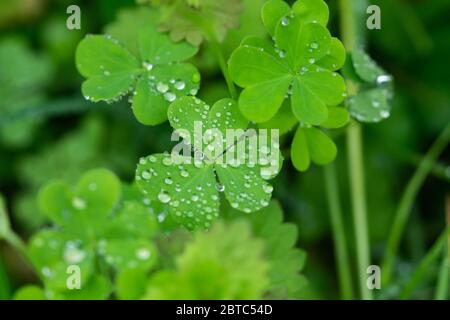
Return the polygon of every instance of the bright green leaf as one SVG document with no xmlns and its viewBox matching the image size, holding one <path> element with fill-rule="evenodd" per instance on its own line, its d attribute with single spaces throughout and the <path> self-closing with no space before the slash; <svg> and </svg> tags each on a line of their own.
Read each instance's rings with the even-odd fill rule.
<svg viewBox="0 0 450 320">
<path fill-rule="evenodd" d="M 307 139 L 308 147 L 311 158 L 314 163 L 320 165 L 325 165 L 331 163 L 336 157 L 337 153 L 337 149 L 334 143 L 325 133 L 318 129 L 314 128 L 309 128 L 305 130 L 305 134 Z"/>
<path fill-rule="evenodd" d="M 328 111 L 328 119 L 324 122 L 321 125 L 321 127 L 329 129 L 335 129 L 343 127 L 349 122 L 350 118 L 349 112 L 344 108 L 340 107 L 331 107 Z"/>
<path fill-rule="evenodd" d="M 235 50 L 232 55 L 229 63 L 230 73 L 235 82 L 242 87 L 247 87 L 262 82 L 285 76 L 290 71 L 286 64 L 279 59 L 264 51 L 262 51 L 258 48 L 249 46 L 244 46 Z"/>
<path fill-rule="evenodd" d="M 89 36 L 82 40 L 79 45 L 76 52 L 76 62 L 79 72 L 88 79 L 83 84 L 82 90 L 85 97 L 88 99 L 96 102 L 102 100 L 110 101 L 117 98 L 122 95 L 126 94 L 135 82 L 140 70 L 138 60 L 127 50 L 111 38 L 97 35 L 98 36 Z"/>
<path fill-rule="evenodd" d="M 118 298 L 122 300 L 136 300 L 141 298 L 145 294 L 147 281 L 147 277 L 145 273 L 141 270 L 137 268 L 128 268 L 130 269 L 125 269 L 119 273 L 116 279 L 116 290 Z"/>
<path fill-rule="evenodd" d="M 291 157 L 294 167 L 298 170 L 302 172 L 307 171 L 310 165 L 311 160 L 308 147 L 307 139 L 305 133 L 305 129 L 300 127 L 296 131 L 291 147 Z"/>
<path fill-rule="evenodd" d="M 321 0 L 297 0 L 294 4 L 292 9 L 296 16 L 300 18 L 303 23 L 316 22 L 324 26 L 326 26 L 328 22 L 329 16 L 329 10 L 327 5 L 325 1 Z"/>
<path fill-rule="evenodd" d="M 340 40 L 334 37 L 331 40 L 330 48 L 326 55 L 317 62 L 317 65 L 323 68 L 327 69 L 331 71 L 335 71 L 340 69 L 344 66 L 346 59 L 346 52 L 345 48 Z"/>
<path fill-rule="evenodd" d="M 292 10 L 290 7 L 285 1 L 281 0 L 268 0 L 264 5 L 262 9 L 262 19 L 267 30 L 271 35 L 275 35 L 275 29 L 279 21 Z"/>
<path fill-rule="evenodd" d="M 46 300 L 45 294 L 42 288 L 38 286 L 34 285 L 28 285 L 18 289 L 15 293 L 13 299 L 16 300 Z"/>
<path fill-rule="evenodd" d="M 239 107 L 243 115 L 250 120 L 258 123 L 265 122 L 273 118 L 283 103 L 293 76 L 287 75 L 285 76 L 264 82 L 248 87 L 242 92 L 239 101 Z"/>
</svg>

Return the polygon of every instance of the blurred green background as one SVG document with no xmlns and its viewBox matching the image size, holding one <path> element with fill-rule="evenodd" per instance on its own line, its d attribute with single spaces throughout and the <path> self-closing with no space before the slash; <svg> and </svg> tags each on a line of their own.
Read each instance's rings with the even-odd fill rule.
<svg viewBox="0 0 450 320">
<path fill-rule="evenodd" d="M 126 100 L 112 105 L 88 103 L 80 94 L 81 78 L 75 69 L 74 54 L 78 42 L 85 34 L 102 32 L 122 8 L 137 6 L 134 0 L 102 0 L 88 1 L 60 0 L 1 0 L 0 5 L 0 192 L 6 196 L 15 229 L 25 238 L 48 223 L 36 208 L 36 195 L 38 188 L 51 179 L 60 178 L 73 182 L 86 170 L 101 166 L 109 168 L 126 181 L 132 181 L 138 157 L 168 150 L 171 130 L 168 124 L 146 128 L 136 121 Z M 396 207 L 407 183 L 425 153 L 439 133 L 450 122 L 450 2 L 446 0 L 371 1 L 381 7 L 382 29 L 367 31 L 370 53 L 395 79 L 395 95 L 390 119 L 378 124 L 364 125 L 364 155 L 367 185 L 370 236 L 373 261 L 379 263 Z M 312 283 L 315 298 L 336 298 L 338 294 L 332 242 L 322 169 L 315 167 L 301 175 L 286 161 L 283 171 L 275 182 L 275 195 L 285 210 L 286 220 L 296 223 L 299 229 L 299 246 L 308 252 L 307 276 Z M 450 171 L 449 162 L 450 152 L 448 148 L 436 163 L 417 197 L 402 246 L 397 266 L 398 284 L 408 277 L 445 225 L 445 202 L 449 192 Z M 201 95 L 209 103 L 227 95 L 226 87 L 213 57 L 204 48 L 195 62 L 203 75 Z M 245 0 L 241 28 L 230 32 L 224 45 L 228 53 L 236 47 L 243 35 L 265 35 L 259 14 L 263 0 Z M 16 253 L 6 246 L 0 246 L 0 281 L 9 281 L 14 288 L 31 280 L 33 276 Z M 349 244 L 353 243 L 345 151 L 345 135 L 338 131 L 337 138 L 340 152 L 337 163 Z M 66 29 L 66 8 L 72 4 L 80 5 L 82 15 L 82 30 Z M 431 296 L 435 284 L 431 278 L 415 294 L 414 298 L 426 298 Z M 336 1 L 330 0 L 332 34 L 338 35 Z M 291 140 L 291 133 L 284 139 Z"/>
</svg>

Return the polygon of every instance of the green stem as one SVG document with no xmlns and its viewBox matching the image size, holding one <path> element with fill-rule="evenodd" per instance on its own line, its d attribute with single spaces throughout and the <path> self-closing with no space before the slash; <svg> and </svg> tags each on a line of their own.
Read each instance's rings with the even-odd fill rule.
<svg viewBox="0 0 450 320">
<path fill-rule="evenodd" d="M 382 265 L 383 275 L 383 285 L 385 286 L 389 284 L 391 280 L 392 272 L 396 256 L 399 248 L 400 240 L 409 217 L 410 212 L 417 194 L 438 157 L 445 148 L 449 142 L 450 136 L 450 124 L 448 124 L 431 147 L 421 162 L 413 176 L 406 187 L 398 207 L 395 213 L 392 227 L 388 237 L 387 246 Z"/>
<path fill-rule="evenodd" d="M 439 257 L 439 255 L 443 250 L 444 246 L 446 245 L 447 239 L 449 235 L 450 229 L 446 229 L 439 237 L 433 245 L 429 251 L 420 263 L 413 275 L 404 288 L 400 294 L 400 299 L 405 300 L 409 298 L 413 292 L 417 285 L 424 277 L 428 273 L 430 268 L 433 264 Z"/>
<path fill-rule="evenodd" d="M 450 259 L 448 256 L 448 250 L 444 250 L 443 258 L 441 264 L 438 277 L 435 295 L 434 299 L 437 300 L 447 300 L 448 298 L 449 287 L 450 277 Z"/>
<path fill-rule="evenodd" d="M 339 198 L 339 192 L 336 174 L 336 169 L 334 164 L 324 167 L 324 173 L 328 203 L 333 234 L 335 256 L 338 272 L 341 298 L 347 300 L 353 299 L 353 288 L 350 270 L 350 263 L 346 238 L 342 215 L 341 206 Z"/>
<path fill-rule="evenodd" d="M 232 98 L 235 99 L 238 97 L 236 88 L 230 76 L 228 69 L 227 64 L 225 60 L 221 46 L 217 43 L 216 42 L 211 44 L 212 48 L 213 49 L 215 54 L 221 70 L 225 79 L 229 92 Z"/>
<path fill-rule="evenodd" d="M 372 293 L 367 286 L 366 282 L 367 278 L 367 269 L 370 264 L 370 251 L 368 230 L 367 221 L 367 214 L 365 190 L 365 182 L 362 153 L 362 140 L 361 127 L 359 123 L 354 122 L 347 128 L 348 162 L 348 170 L 350 183 L 352 208 L 353 214 L 358 273 L 361 297 L 366 300 L 372 299 Z"/>
<path fill-rule="evenodd" d="M 25 243 L 22 240 L 17 234 L 12 231 L 10 221 L 7 213 L 5 201 L 0 193 L 0 240 L 4 240 L 12 247 L 21 254 L 24 259 L 32 266 L 28 259 L 28 256 Z"/>
<path fill-rule="evenodd" d="M 367 268 L 370 264 L 370 251 L 368 230 L 367 223 L 367 217 L 365 183 L 362 152 L 362 130 L 360 124 L 354 122 L 347 128 L 348 160 L 348 169 L 351 192 L 351 197 L 354 225 L 355 240 L 356 244 L 357 268 L 359 281 L 359 285 L 362 299 L 369 300 L 373 298 L 372 293 L 367 286 L 366 282 L 367 278 Z M 362 17 L 360 8 L 358 5 L 362 6 L 361 0 L 339 0 L 341 34 L 347 51 L 351 52 L 356 45 L 361 42 L 362 37 L 358 32 L 356 25 L 360 22 Z M 348 81 L 348 95 L 355 95 L 357 90 L 356 86 Z"/>
</svg>

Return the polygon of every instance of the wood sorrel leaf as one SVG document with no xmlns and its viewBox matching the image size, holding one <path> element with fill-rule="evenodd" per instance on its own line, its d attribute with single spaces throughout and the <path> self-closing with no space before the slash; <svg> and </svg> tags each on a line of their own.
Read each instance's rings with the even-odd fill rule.
<svg viewBox="0 0 450 320">
<path fill-rule="evenodd" d="M 95 102 L 103 100 L 109 101 L 117 98 L 122 95 L 126 94 L 134 83 L 139 72 L 139 62 L 130 52 L 110 37 L 97 35 L 91 35 L 82 40 L 77 48 L 76 55 L 77 67 L 79 71 L 84 77 L 89 79 L 83 83 L 82 90 L 83 94 L 87 99 Z"/>
<path fill-rule="evenodd" d="M 265 26 L 268 32 L 273 36 L 275 33 L 275 29 L 279 21 L 292 10 L 290 7 L 285 1 L 281 0 L 268 0 L 264 5 L 262 9 L 262 19 Z"/>
<path fill-rule="evenodd" d="M 329 16 L 329 10 L 327 4 L 322 0 L 299 0 L 294 3 L 292 8 L 293 12 L 299 17 L 303 23 L 307 23 L 311 22 L 318 23 L 324 26 L 326 26 L 328 22 Z"/>
<path fill-rule="evenodd" d="M 374 88 L 361 92 L 348 100 L 350 114 L 359 121 L 371 123 L 378 122 L 389 117 L 391 108 L 387 97 L 388 94 L 386 90 L 381 88 Z"/>
<path fill-rule="evenodd" d="M 81 74 L 87 78 L 83 85 L 83 92 L 88 99 L 95 101 L 105 100 L 113 102 L 129 92 L 133 92 L 132 105 L 134 114 L 141 123 L 148 125 L 158 125 L 167 119 L 167 106 L 181 96 L 196 95 L 199 89 L 200 75 L 195 67 L 181 62 L 190 58 L 197 53 L 198 48 L 184 42 L 175 43 L 170 40 L 169 36 L 156 31 L 155 27 L 150 24 L 138 30 L 133 29 L 143 25 L 141 23 L 129 24 L 129 16 L 126 20 L 113 27 L 113 31 L 117 33 L 117 28 L 122 25 L 131 27 L 137 35 L 131 39 L 118 31 L 118 36 L 128 44 L 135 55 L 132 54 L 117 41 L 110 36 L 90 36 L 81 41 L 77 50 L 77 65 Z M 138 20 L 147 14 L 141 15 L 140 11 L 135 11 Z"/>
<path fill-rule="evenodd" d="M 321 124 L 321 127 L 329 129 L 335 129 L 343 127 L 349 122 L 350 118 L 349 112 L 344 108 L 342 107 L 332 107 L 328 109 L 328 117 L 326 121 Z"/>
</svg>

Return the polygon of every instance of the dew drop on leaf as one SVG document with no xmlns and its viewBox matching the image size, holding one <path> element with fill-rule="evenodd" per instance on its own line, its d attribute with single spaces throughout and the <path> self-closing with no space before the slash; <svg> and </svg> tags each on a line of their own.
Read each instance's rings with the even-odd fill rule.
<svg viewBox="0 0 450 320">
<path fill-rule="evenodd" d="M 165 192 L 163 189 L 158 195 L 158 200 L 163 203 L 168 203 L 171 199 L 170 195 Z"/>
<path fill-rule="evenodd" d="M 168 102 L 172 102 L 176 100 L 176 95 L 174 93 L 170 92 L 166 92 L 164 95 L 164 97 Z"/>
</svg>

